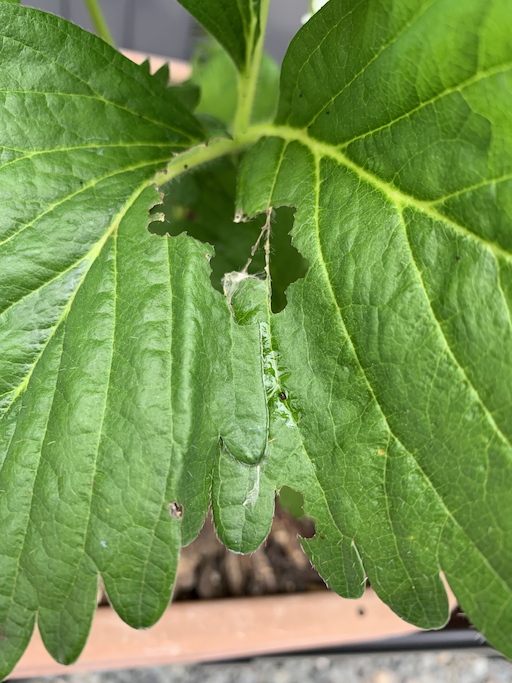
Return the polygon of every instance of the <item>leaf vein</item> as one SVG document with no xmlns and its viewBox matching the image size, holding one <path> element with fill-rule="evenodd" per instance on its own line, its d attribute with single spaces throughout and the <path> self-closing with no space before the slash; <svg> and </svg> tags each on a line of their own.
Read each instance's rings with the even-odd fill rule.
<svg viewBox="0 0 512 683">
<path fill-rule="evenodd" d="M 416 271 L 420 285 L 431 314 L 447 352 L 458 369 L 461 373 L 468 386 L 482 408 L 488 420 L 496 432 L 508 448 L 512 449 L 512 444 L 499 427 L 489 409 L 472 382 L 464 368 L 451 347 L 442 325 L 436 314 L 426 288 L 422 273 L 416 261 L 409 237 L 407 222 L 400 207 L 396 207 L 402 226 L 411 259 L 411 263 Z"/>
<path fill-rule="evenodd" d="M 118 255 L 118 230 L 115 230 L 112 234 L 114 258 L 113 261 L 113 279 L 114 283 L 112 299 L 113 303 L 112 330 L 112 338 L 109 367 L 104 400 L 98 432 L 98 439 L 94 454 L 94 468 L 91 477 L 92 484 L 88 503 L 86 529 L 83 538 L 82 554 L 87 554 L 97 567 L 97 563 L 87 550 L 87 544 L 89 539 L 92 515 L 93 500 L 95 493 L 95 489 L 100 451 L 104 437 L 104 426 L 108 405 L 111 388 L 111 380 L 114 361 L 114 355 L 116 338 L 117 316 L 117 307 L 118 299 L 117 295 L 118 267 L 117 261 Z M 70 594 L 77 577 L 76 572 L 73 583 L 70 589 L 68 595 Z"/>
<path fill-rule="evenodd" d="M 453 198 L 464 194 L 473 191 L 486 187 L 493 184 L 498 184 L 512 179 L 512 173 L 507 173 L 501 176 L 487 179 L 473 185 L 469 186 L 435 199 L 429 203 L 433 206 L 447 201 Z"/>
<path fill-rule="evenodd" d="M 364 367 L 359 357 L 353 340 L 348 331 L 342 311 L 335 294 L 332 283 L 330 274 L 324 262 L 318 222 L 318 217 L 315 222 L 319 255 L 319 261 L 323 268 L 326 282 L 337 313 L 341 328 L 345 337 L 349 343 L 358 367 L 376 407 L 378 408 L 389 434 L 391 434 L 397 443 L 415 464 L 429 486 L 435 494 L 446 514 L 467 538 L 485 563 L 506 589 L 510 592 L 510 587 L 507 581 L 491 563 L 463 526 L 459 523 L 454 514 L 448 507 L 444 499 L 413 453 L 408 450 L 392 429 L 385 412 L 379 401 Z M 318 166 L 320 162 L 320 157 L 316 155 L 315 160 Z M 319 204 L 319 192 L 315 203 Z"/>
<path fill-rule="evenodd" d="M 7 162 L 0 166 L 0 171 L 7 167 L 15 164 L 19 162 L 39 156 L 55 153 L 62 153 L 93 149 L 104 149 L 121 148 L 119 149 L 144 147 L 153 148 L 172 148 L 177 145 L 170 143 L 152 143 L 148 142 L 124 143 L 112 144 L 89 144 L 81 146 L 68 147 L 29 151 L 16 149 L 11 147 L 7 147 L 4 145 L 0 145 L 0 151 L 3 149 L 23 154 L 24 156 L 18 157 Z"/>
<path fill-rule="evenodd" d="M 22 558 L 27 544 L 29 526 L 31 522 L 32 511 L 36 497 L 36 488 L 38 475 L 43 459 L 42 448 L 46 438 L 51 415 L 55 399 L 59 374 L 62 362 L 64 347 L 64 338 L 65 334 L 62 336 L 59 359 L 57 370 L 54 377 L 54 385 L 52 391 L 51 403 L 46 418 L 44 432 L 41 441 L 41 448 L 37 460 L 37 465 L 34 472 L 34 477 L 31 488 L 30 499 L 27 504 L 27 513 L 25 531 L 23 538 L 16 557 L 16 564 L 15 579 L 12 585 L 12 589 L 9 602 L 9 608 L 5 616 L 5 622 L 9 619 L 12 609 L 17 586 L 19 581 Z M 29 575 L 26 579 L 30 581 Z M 44 347 L 47 348 L 48 344 Z"/>
<path fill-rule="evenodd" d="M 370 66 L 388 49 L 398 42 L 399 39 L 404 35 L 413 27 L 417 20 L 421 18 L 428 10 L 436 4 L 439 0 L 434 0 L 429 4 L 427 4 L 410 19 L 410 21 L 406 22 L 403 27 L 376 51 L 376 52 L 366 63 L 338 92 L 331 96 L 329 100 L 325 103 L 314 117 L 309 122 L 308 126 L 312 126 L 324 110 L 329 106 L 349 88 L 359 77 L 363 75 Z M 353 10 L 346 14 L 326 35 L 324 39 L 327 39 L 331 32 L 336 29 L 339 24 L 346 19 Z M 308 62 L 316 50 L 308 57 Z"/>
<path fill-rule="evenodd" d="M 5 413 L 23 391 L 28 384 L 33 373 L 46 349 L 62 323 L 66 318 L 73 303 L 77 293 L 82 285 L 95 259 L 91 257 L 89 267 L 85 271 L 80 280 L 75 291 L 63 311 L 62 314 L 56 322 L 46 341 L 37 355 L 34 359 L 31 370 L 17 387 L 13 387 L 14 393 L 10 402 L 3 408 L 2 413 Z M 110 228 L 96 246 L 89 252 L 88 257 L 92 256 L 95 251 L 99 254 L 103 245 L 107 240 L 110 235 L 116 228 L 146 186 L 146 182 L 134 192 L 120 212 L 114 217 Z"/>
<path fill-rule="evenodd" d="M 125 167 L 95 179 L 90 182 L 83 185 L 77 190 L 50 205 L 49 207 L 39 214 L 30 222 L 25 224 L 17 231 L 8 236 L 7 238 L 0 242 L 0 247 L 8 242 L 18 236 L 27 229 L 34 226 L 37 222 L 60 206 L 84 192 L 97 186 L 99 183 L 119 175 L 147 167 L 154 166 L 167 161 L 167 158 L 163 158 L 154 160 L 150 162 L 146 161 L 140 164 Z"/>
<path fill-rule="evenodd" d="M 512 69 L 512 61 L 510 61 L 481 72 L 477 72 L 467 79 L 456 85 L 448 87 L 438 93 L 431 98 L 420 103 L 415 107 L 383 125 L 356 136 L 349 140 L 342 143 L 339 147 L 341 151 L 346 151 L 349 146 L 358 141 L 366 138 L 390 127 L 401 121 L 410 117 L 419 111 L 451 94 L 460 93 L 465 89 L 486 78 L 508 72 Z"/>
<path fill-rule="evenodd" d="M 346 338 L 350 345 L 356 359 L 359 367 L 364 377 L 375 403 L 379 408 L 380 412 L 383 414 L 379 404 L 356 352 L 355 346 L 348 332 L 343 316 L 341 308 L 337 301 L 326 264 L 324 260 L 323 251 L 320 234 L 321 179 L 320 169 L 321 157 L 315 155 L 315 209 L 314 220 L 316 239 L 318 247 L 318 261 L 325 275 L 328 285 L 330 294 L 333 301 Z M 410 581 L 410 585 L 413 585 L 409 571 L 400 552 L 394 531 L 392 535 L 397 555 L 404 570 Z M 386 449 L 386 463 L 384 469 L 383 487 L 386 489 L 386 472 L 389 461 L 389 449 Z M 387 497 L 385 496 L 386 513 L 391 529 L 393 529 L 393 522 L 391 518 Z M 388 425 L 388 439 L 392 436 L 397 439 Z M 387 419 L 385 419 L 387 425 Z"/>
<path fill-rule="evenodd" d="M 0 95 L 32 95 L 46 97 L 62 97 L 90 99 L 101 102 L 108 105 L 126 112 L 131 115 L 137 117 L 137 119 L 146 121 L 162 127 L 173 132 L 183 135 L 189 142 L 188 144 L 176 142 L 176 146 L 183 146 L 187 148 L 190 146 L 190 141 L 193 140 L 188 133 L 177 127 L 173 127 L 166 123 L 146 116 L 138 112 L 120 104 L 97 95 L 91 95 L 83 93 L 69 93 L 53 91 L 48 92 L 32 90 L 0 90 Z"/>
<path fill-rule="evenodd" d="M 402 204 L 411 206 L 433 219 L 449 226 L 464 236 L 475 241 L 494 254 L 498 254 L 512 264 L 512 253 L 496 242 L 489 242 L 468 227 L 443 214 L 440 210 L 433 208 L 432 203 L 406 193 L 363 168 L 346 156 L 340 149 L 309 136 L 307 130 L 277 125 L 264 125 L 257 128 L 261 135 L 271 137 L 276 137 L 301 144 L 308 149 L 315 155 L 333 159 L 343 166 L 353 171 L 364 181 L 372 185 L 398 205 Z"/>
</svg>

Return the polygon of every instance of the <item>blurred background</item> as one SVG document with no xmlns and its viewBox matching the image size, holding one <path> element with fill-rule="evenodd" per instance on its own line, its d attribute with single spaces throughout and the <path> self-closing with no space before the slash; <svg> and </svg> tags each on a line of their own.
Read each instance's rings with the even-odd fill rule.
<svg viewBox="0 0 512 683">
<path fill-rule="evenodd" d="M 200 33 L 192 18 L 176 0 L 102 0 L 102 6 L 117 45 L 129 49 L 187 60 L 191 57 L 195 41 Z M 307 10 L 309 4 L 308 0 L 281 0 L 272 3 L 269 21 L 267 44 L 267 51 L 279 61 L 283 58 L 289 42 L 300 27 L 300 20 Z M 39 8 L 59 15 L 87 29 L 93 30 L 83 0 L 22 0 L 22 4 Z"/>
</svg>

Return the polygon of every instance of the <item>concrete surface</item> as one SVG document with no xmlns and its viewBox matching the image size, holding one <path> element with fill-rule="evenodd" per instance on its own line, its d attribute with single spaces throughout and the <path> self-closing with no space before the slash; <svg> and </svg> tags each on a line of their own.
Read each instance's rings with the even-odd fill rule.
<svg viewBox="0 0 512 683">
<path fill-rule="evenodd" d="M 264 658 L 242 663 L 230 664 L 210 664 L 166 667 L 128 671 L 82 674 L 49 678 L 25 679 L 25 683 L 512 683 L 512 663 L 500 658 L 464 651 L 436 652 L 397 654 L 352 655 Z"/>
</svg>

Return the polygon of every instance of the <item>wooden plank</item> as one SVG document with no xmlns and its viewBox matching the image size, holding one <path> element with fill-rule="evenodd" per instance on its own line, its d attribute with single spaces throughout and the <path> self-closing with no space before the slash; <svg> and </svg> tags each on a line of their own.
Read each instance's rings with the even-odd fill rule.
<svg viewBox="0 0 512 683">
<path fill-rule="evenodd" d="M 110 670 L 252 657 L 260 655 L 319 649 L 383 639 L 415 632 L 416 628 L 403 621 L 378 599 L 373 590 L 368 590 L 360 600 L 343 599 L 328 591 L 302 594 L 219 600 L 182 602 L 171 605 L 157 625 L 147 631 L 135 631 L 122 622 L 111 608 L 100 608 L 94 620 L 89 640 L 78 662 L 70 667 L 64 667 L 53 661 L 46 651 L 39 635 L 35 634 L 28 649 L 10 678 L 14 679 L 99 670 Z"/>
</svg>

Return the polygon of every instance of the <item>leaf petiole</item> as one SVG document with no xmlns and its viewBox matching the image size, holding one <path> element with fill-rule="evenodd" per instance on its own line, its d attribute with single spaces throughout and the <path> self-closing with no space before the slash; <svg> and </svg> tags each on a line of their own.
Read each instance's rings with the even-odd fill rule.
<svg viewBox="0 0 512 683">
<path fill-rule="evenodd" d="M 253 17 L 251 32 L 251 38 L 248 42 L 248 49 L 251 49 L 254 44 L 253 52 L 247 62 L 248 65 L 245 70 L 239 73 L 238 84 L 238 106 L 233 128 L 235 137 L 239 136 L 245 133 L 249 128 L 253 111 L 263 52 L 270 2 L 270 0 L 261 0 L 259 17 Z M 254 40 L 259 29 L 259 34 L 255 43 Z"/>
<path fill-rule="evenodd" d="M 98 35 L 106 42 L 115 47 L 115 42 L 109 28 L 100 4 L 100 0 L 85 0 L 92 21 Z"/>
<path fill-rule="evenodd" d="M 236 154 L 255 142 L 262 136 L 259 128 L 255 127 L 248 130 L 245 134 L 234 140 L 223 138 L 215 139 L 206 143 L 202 143 L 191 148 L 174 157 L 169 163 L 165 170 L 161 171 L 153 178 L 152 182 L 159 186 L 163 185 L 178 176 L 206 163 L 230 154 Z"/>
</svg>

